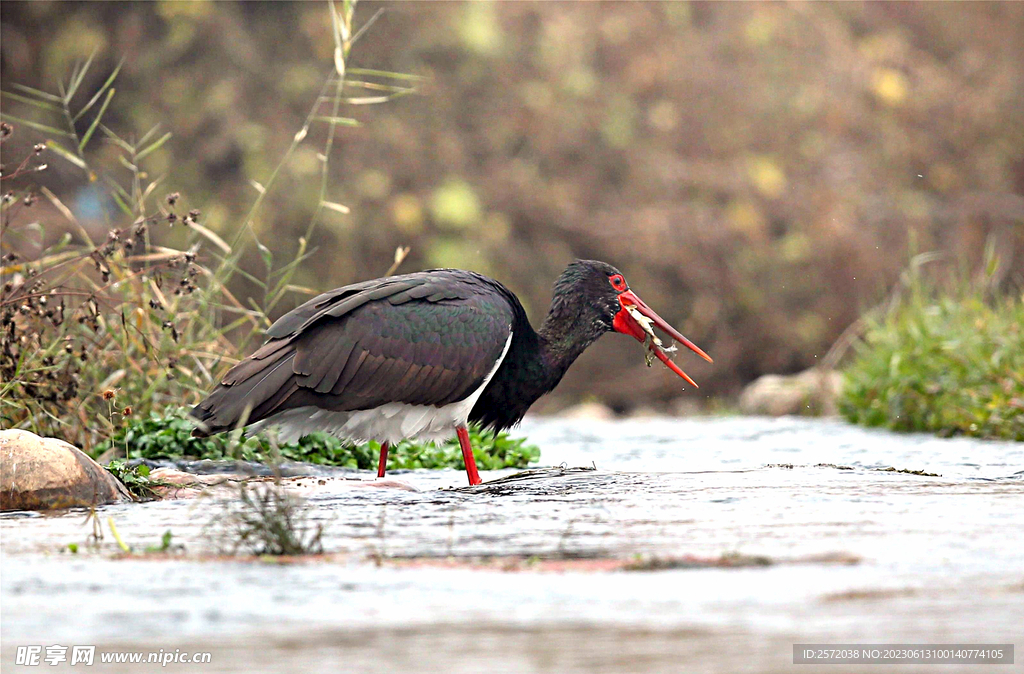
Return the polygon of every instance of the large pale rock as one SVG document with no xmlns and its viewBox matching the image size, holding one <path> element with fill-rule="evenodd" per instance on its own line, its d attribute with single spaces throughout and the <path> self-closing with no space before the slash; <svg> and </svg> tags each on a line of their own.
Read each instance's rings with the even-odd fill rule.
<svg viewBox="0 0 1024 674">
<path fill-rule="evenodd" d="M 48 510 L 99 505 L 132 499 L 120 482 L 79 449 L 57 438 L 43 438 L 25 430 L 2 430 L 0 434 L 0 510 Z"/>
<path fill-rule="evenodd" d="M 559 416 L 563 418 L 572 419 L 602 421 L 610 420 L 615 418 L 615 414 L 612 409 L 601 403 L 592 401 L 577 404 L 560 412 Z"/>
<path fill-rule="evenodd" d="M 739 399 L 740 412 L 747 414 L 778 416 L 787 415 L 833 415 L 837 413 L 836 402 L 842 388 L 842 374 L 833 370 L 821 370 L 813 368 L 794 375 L 764 375 L 745 387 Z"/>
</svg>

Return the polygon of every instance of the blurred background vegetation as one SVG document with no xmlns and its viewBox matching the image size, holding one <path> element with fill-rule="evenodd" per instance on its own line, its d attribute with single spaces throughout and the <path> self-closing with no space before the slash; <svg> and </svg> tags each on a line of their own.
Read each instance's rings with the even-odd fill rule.
<svg viewBox="0 0 1024 674">
<path fill-rule="evenodd" d="M 348 65 L 419 75 L 418 93 L 377 106 L 347 106 L 343 114 L 363 122 L 359 127 L 336 127 L 326 197 L 351 211 L 325 209 L 293 284 L 321 290 L 384 274 L 400 245 L 412 248 L 400 271 L 453 265 L 494 275 L 518 293 L 536 324 L 543 317 L 554 278 L 573 257 L 601 258 L 619 267 L 644 299 L 715 358 L 715 365 L 682 358 L 701 388 L 690 401 L 730 395 L 761 373 L 794 372 L 816 365 L 843 330 L 888 294 L 910 257 L 909 242 L 976 267 L 989 240 L 1002 261 L 991 287 L 1020 294 L 1024 248 L 1024 3 L 390 3 L 362 2 L 357 9 L 357 25 L 385 10 L 353 51 Z M 323 3 L 187 2 L 5 2 L 0 5 L 3 89 L 15 82 L 47 91 L 95 51 L 83 90 L 95 92 L 124 59 L 103 124 L 125 137 L 140 136 L 157 123 L 174 135 L 146 160 L 150 175 L 166 175 L 158 193 L 179 191 L 203 213 L 203 224 L 229 241 L 239 232 L 254 200 L 295 137 L 334 64 L 331 18 Z M 619 409 L 668 403 L 679 395 L 678 379 L 662 367 L 646 371 L 639 346 L 610 336 L 595 346 L 540 409 L 555 409 L 591 395 Z M 320 159 L 328 127 L 320 124 L 293 152 L 253 221 L 254 231 L 279 259 L 292 259 L 320 201 Z M 125 221 L 104 186 L 53 155 L 36 181 L 67 202 L 96 243 Z M 4 162 L 18 161 L 47 136 L 23 127 L 3 148 Z M 184 249 L 186 229 L 152 227 L 154 242 Z M 262 297 L 264 291 L 241 273 L 229 285 L 235 298 Z M 118 150 L 111 143 L 93 143 L 85 153 L 99 163 Z M 257 248 L 249 246 L 240 266 L 255 273 L 264 268 Z M 4 111 L 36 120 L 33 109 L 4 96 Z M 295 291 L 274 308 L 274 318 L 308 297 Z M 61 235 L 55 213 L 42 246 Z M 43 199 L 28 217 L 47 220 Z M 212 245 L 198 252 L 208 262 Z"/>
</svg>

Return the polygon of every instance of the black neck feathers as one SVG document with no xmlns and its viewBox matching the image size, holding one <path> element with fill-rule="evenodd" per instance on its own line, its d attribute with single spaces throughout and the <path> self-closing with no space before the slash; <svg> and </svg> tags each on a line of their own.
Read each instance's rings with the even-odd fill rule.
<svg viewBox="0 0 1024 674">
<path fill-rule="evenodd" d="M 470 420 L 501 430 L 516 425 L 536 400 L 556 387 L 574 361 L 597 339 L 612 328 L 614 309 L 607 299 L 606 289 L 594 283 L 595 275 L 573 264 L 556 281 L 549 311 L 539 330 L 533 329 L 517 299 L 512 295 L 516 318 L 513 328 L 513 341 L 504 360 L 470 414 Z M 597 279 L 607 285 L 607 280 L 599 275 Z"/>
</svg>

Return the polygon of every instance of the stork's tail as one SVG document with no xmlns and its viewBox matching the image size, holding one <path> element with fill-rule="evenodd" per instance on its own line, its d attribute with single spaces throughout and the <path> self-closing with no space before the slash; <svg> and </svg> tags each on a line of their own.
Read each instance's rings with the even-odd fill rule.
<svg viewBox="0 0 1024 674">
<path fill-rule="evenodd" d="M 192 432 L 193 437 L 205 437 L 253 423 L 269 416 L 297 389 L 292 364 L 295 354 L 295 350 L 287 349 L 273 355 L 276 357 L 258 358 L 259 351 L 232 368 L 213 392 L 189 412 L 196 424 Z"/>
</svg>

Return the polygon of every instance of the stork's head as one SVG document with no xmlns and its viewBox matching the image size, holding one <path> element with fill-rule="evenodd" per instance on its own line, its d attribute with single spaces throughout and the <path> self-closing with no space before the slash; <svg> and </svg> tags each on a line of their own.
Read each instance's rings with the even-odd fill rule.
<svg viewBox="0 0 1024 674">
<path fill-rule="evenodd" d="M 594 339 L 605 332 L 614 331 L 632 336 L 647 346 L 651 353 L 677 374 L 695 387 L 696 383 L 669 359 L 661 340 L 652 328 L 656 327 L 709 362 L 714 362 L 708 355 L 663 319 L 631 290 L 623 274 L 607 263 L 590 260 L 578 260 L 570 264 L 555 283 L 551 312 L 552 315 L 572 314 L 579 317 L 575 329 L 594 333 Z"/>
</svg>

